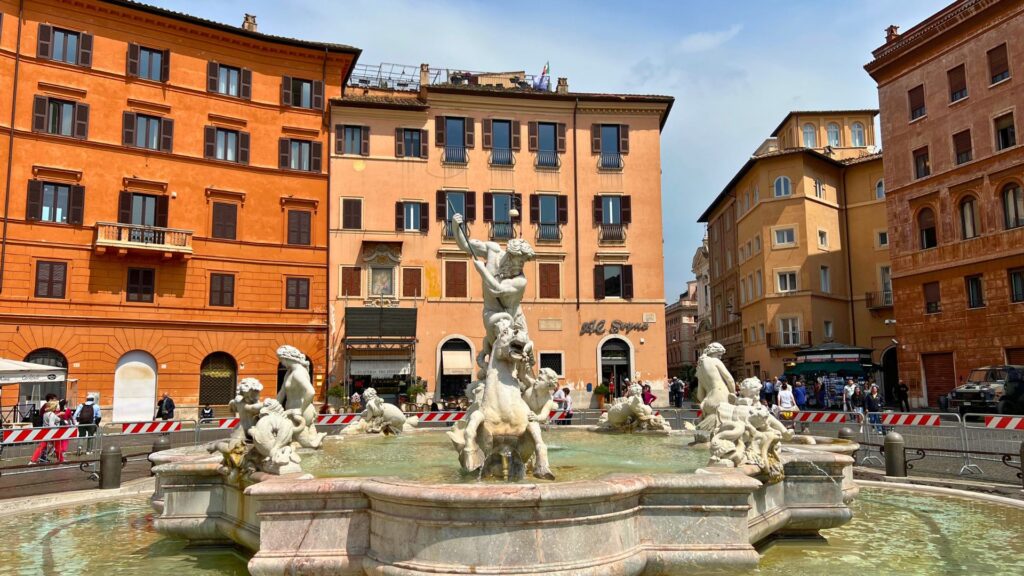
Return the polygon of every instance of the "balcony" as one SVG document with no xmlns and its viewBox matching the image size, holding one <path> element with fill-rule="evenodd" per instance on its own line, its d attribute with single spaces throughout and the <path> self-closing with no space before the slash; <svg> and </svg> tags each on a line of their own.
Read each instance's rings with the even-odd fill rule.
<svg viewBox="0 0 1024 576">
<path fill-rule="evenodd" d="M 865 293 L 865 305 L 870 310 L 876 310 L 894 307 L 893 306 L 893 295 L 892 291 L 882 291 L 880 292 L 871 292 Z"/>
<path fill-rule="evenodd" d="M 811 346 L 811 331 L 803 331 L 801 332 L 770 332 L 766 334 L 766 344 L 769 349 L 797 349 Z"/>
<path fill-rule="evenodd" d="M 559 242 L 562 238 L 561 226 L 557 224 L 537 224 L 537 241 L 554 242 Z"/>
<path fill-rule="evenodd" d="M 600 229 L 599 238 L 600 242 L 624 242 L 626 239 L 626 230 L 624 225 L 620 224 L 601 224 Z"/>
<path fill-rule="evenodd" d="M 621 153 L 617 152 L 601 152 L 599 156 L 598 168 L 602 170 L 622 170 L 624 165 Z"/>
<path fill-rule="evenodd" d="M 512 150 L 508 149 L 499 149 L 492 149 L 489 160 L 490 167 L 513 167 L 515 164 L 515 156 Z"/>
<path fill-rule="evenodd" d="M 507 240 L 512 238 L 516 235 L 514 229 L 511 223 L 507 222 L 491 222 L 489 235 L 491 240 Z"/>
<path fill-rule="evenodd" d="M 468 153 L 465 146 L 445 146 L 443 149 L 443 155 L 442 162 L 445 164 L 460 165 L 464 165 L 468 164 Z"/>
<path fill-rule="evenodd" d="M 538 150 L 536 154 L 535 166 L 538 168 L 547 169 L 556 169 L 560 167 L 560 156 L 556 151 L 550 150 Z"/>
<path fill-rule="evenodd" d="M 102 222 L 97 222 L 94 247 L 99 254 L 111 249 L 116 249 L 121 256 L 129 251 L 157 253 L 162 253 L 166 259 L 175 254 L 192 255 L 192 231 L 158 227 L 129 224 Z"/>
</svg>

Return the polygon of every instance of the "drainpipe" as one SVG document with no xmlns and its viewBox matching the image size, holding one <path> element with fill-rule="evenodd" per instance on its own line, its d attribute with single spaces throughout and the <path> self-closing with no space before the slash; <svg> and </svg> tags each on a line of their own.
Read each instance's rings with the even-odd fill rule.
<svg viewBox="0 0 1024 576">
<path fill-rule="evenodd" d="M 324 400 L 327 401 L 327 391 L 331 386 L 333 352 L 331 328 L 331 284 L 330 280 L 331 264 L 330 258 L 331 250 L 331 231 L 330 220 L 332 212 L 331 199 L 331 161 L 330 114 L 331 109 L 327 95 L 327 64 L 329 56 L 328 51 L 325 47 L 322 71 L 322 83 L 324 87 L 324 105 L 325 109 L 322 113 L 322 121 L 325 125 L 325 131 L 328 136 L 326 149 L 326 153 L 323 158 L 327 165 L 327 190 L 326 207 L 327 213 L 325 230 L 326 236 L 326 256 L 327 268 L 325 301 L 326 299 L 325 336 L 326 355 L 325 366 Z M 340 88 L 344 94 L 344 85 Z"/>
<path fill-rule="evenodd" d="M 580 291 L 580 254 L 579 231 L 578 185 L 578 164 L 577 160 L 578 156 L 577 135 L 577 115 L 579 100 L 577 97 L 574 104 L 572 120 L 573 156 L 572 164 L 573 168 L 574 234 L 575 256 L 575 304 L 577 312 L 579 311 L 581 306 Z"/>
<path fill-rule="evenodd" d="M 851 249 L 849 245 L 850 236 L 849 234 L 847 172 L 844 167 L 842 180 L 843 190 L 843 204 L 842 208 L 843 214 L 844 229 L 846 240 L 845 248 L 849 297 L 849 308 L 852 338 L 851 345 L 858 346 L 857 339 L 857 331 L 855 315 L 855 301 L 853 292 L 852 275 L 852 262 Z"/>
<path fill-rule="evenodd" d="M 13 152 L 15 137 L 15 125 L 17 105 L 17 94 L 19 78 L 24 0 L 20 0 L 18 14 L 18 29 L 16 43 L 15 62 L 12 87 L 12 105 L 10 119 L 8 154 L 4 199 L 2 235 L 0 242 L 0 292 L 2 292 L 6 260 L 7 237 L 9 217 L 9 206 L 13 160 Z"/>
</svg>

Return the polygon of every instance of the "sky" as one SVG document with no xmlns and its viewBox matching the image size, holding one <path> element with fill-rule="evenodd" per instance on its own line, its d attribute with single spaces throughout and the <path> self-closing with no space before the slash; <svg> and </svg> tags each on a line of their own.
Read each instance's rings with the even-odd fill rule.
<svg viewBox="0 0 1024 576">
<path fill-rule="evenodd" d="M 260 32 L 356 46 L 362 49 L 361 64 L 391 63 L 474 70 L 525 70 L 536 75 L 550 61 L 552 77 L 568 76 L 570 90 L 670 95 L 677 99 L 662 135 L 662 188 L 666 300 L 673 301 L 693 276 L 690 263 L 705 231 L 696 220 L 789 110 L 877 108 L 876 86 L 863 69 L 873 50 L 883 43 L 885 27 L 893 23 L 906 30 L 947 5 L 952 0 L 732 0 L 727 2 L 570 0 L 566 1 L 386 0 L 146 0 L 163 7 L 239 26 L 244 13 L 256 14 Z M 643 215 L 635 215 L 632 226 L 644 226 Z"/>
</svg>

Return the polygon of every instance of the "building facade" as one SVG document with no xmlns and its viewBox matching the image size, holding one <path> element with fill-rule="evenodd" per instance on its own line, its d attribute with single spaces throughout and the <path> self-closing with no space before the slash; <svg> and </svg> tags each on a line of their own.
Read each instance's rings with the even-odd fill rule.
<svg viewBox="0 0 1024 576">
<path fill-rule="evenodd" d="M 691 271 L 695 277 L 696 284 L 697 318 L 694 339 L 698 357 L 712 341 L 713 333 L 710 299 L 710 266 L 707 235 L 705 235 L 701 245 L 695 252 L 691 264 Z"/>
<path fill-rule="evenodd" d="M 324 150 L 329 149 L 324 102 L 339 95 L 359 50 L 345 46 L 295 40 L 260 34 L 251 18 L 242 28 L 224 25 L 129 1 L 40 0 L 28 3 L 1 1 L 0 66 L 9 97 L 0 99 L 0 155 L 5 184 L 5 220 L 0 261 L 0 356 L 64 366 L 78 386 L 58 392 L 74 401 L 96 392 L 111 421 L 150 420 L 159 392 L 171 393 L 186 418 L 194 415 L 196 404 L 224 404 L 232 398 L 237 377 L 259 377 L 271 391 L 279 375 L 275 348 L 291 343 L 309 357 L 315 385 L 322 386 L 326 367 L 328 178 Z M 5 388 L 1 399 L 6 406 L 50 390 Z"/>
<path fill-rule="evenodd" d="M 976 367 L 1024 361 L 1024 230 L 1024 154 L 1017 133 L 1024 93 L 1021 83 L 1024 72 L 1024 1 L 969 0 L 956 2 L 902 34 L 891 26 L 886 43 L 875 51 L 866 69 L 878 84 L 882 135 L 885 142 L 885 169 L 900 377 L 909 385 L 915 406 L 938 406 L 939 398 L 950 391 Z"/>
<path fill-rule="evenodd" d="M 337 209 L 331 212 L 330 276 L 333 379 L 355 392 L 371 385 L 390 395 L 402 394 L 408 383 L 420 377 L 432 398 L 461 397 L 475 367 L 483 332 L 481 280 L 469 258 L 456 247 L 452 215 L 464 214 L 471 238 L 503 244 L 519 236 L 532 243 L 537 257 L 524 268 L 529 284 L 523 305 L 539 366 L 552 368 L 574 392 L 577 407 L 589 406 L 591 388 L 606 380 L 618 386 L 625 378 L 664 381 L 665 333 L 661 241 L 660 133 L 672 103 L 672 98 L 573 93 L 562 78 L 556 91 L 533 89 L 522 73 L 477 74 L 431 69 L 425 66 L 386 78 L 383 90 L 378 69 L 367 71 L 367 82 L 357 72 L 344 98 L 332 100 L 331 196 Z"/>
<path fill-rule="evenodd" d="M 727 351 L 721 359 L 732 375 L 744 374 L 744 357 L 741 316 L 738 304 L 739 277 L 736 259 L 737 235 L 735 224 L 736 214 L 736 200 L 730 196 L 720 196 L 710 208 L 700 217 L 699 222 L 707 224 L 708 238 L 707 251 L 710 295 L 711 341 L 721 343 Z"/>
<path fill-rule="evenodd" d="M 689 281 L 687 285 L 687 291 L 679 296 L 677 301 L 666 306 L 665 311 L 666 338 L 668 375 L 681 378 L 686 377 L 688 367 L 695 367 L 697 358 L 696 333 L 698 314 L 698 288 L 697 281 Z"/>
</svg>

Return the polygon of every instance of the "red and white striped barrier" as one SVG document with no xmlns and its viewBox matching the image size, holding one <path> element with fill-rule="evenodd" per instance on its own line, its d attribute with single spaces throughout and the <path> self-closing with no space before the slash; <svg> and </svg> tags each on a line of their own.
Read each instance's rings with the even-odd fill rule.
<svg viewBox="0 0 1024 576">
<path fill-rule="evenodd" d="M 316 419 L 316 425 L 330 426 L 331 425 L 345 425 L 350 424 L 360 418 L 360 414 L 348 413 L 350 414 L 328 414 L 318 415 Z"/>
<path fill-rule="evenodd" d="M 466 413 L 465 411 L 444 411 L 440 412 L 430 412 L 415 414 L 412 415 L 419 416 L 419 422 L 455 422 L 461 420 L 465 417 Z"/>
<path fill-rule="evenodd" d="M 571 412 L 565 411 L 556 410 L 549 413 L 549 420 L 559 420 L 571 418 L 570 417 Z"/>
<path fill-rule="evenodd" d="M 75 426 L 65 426 L 63 427 L 10 429 L 2 431 L 2 444 L 7 445 L 25 443 L 66 440 L 79 437 L 78 428 Z"/>
<path fill-rule="evenodd" d="M 236 417 L 232 418 L 225 418 L 204 420 L 200 421 L 200 424 L 212 425 L 212 428 L 221 429 L 234 429 L 239 425 L 240 419 Z"/>
<path fill-rule="evenodd" d="M 881 424 L 885 425 L 902 426 L 940 426 L 941 417 L 937 414 L 907 414 L 883 413 L 881 416 Z"/>
<path fill-rule="evenodd" d="M 143 422 L 123 423 L 121 433 L 127 435 L 178 432 L 182 429 L 182 421 L 153 421 L 151 422 Z"/>
<path fill-rule="evenodd" d="M 823 423 L 844 423 L 849 421 L 846 413 L 838 412 L 797 412 L 794 416 L 792 420 L 796 422 Z"/>
<path fill-rule="evenodd" d="M 1024 416 L 985 416 L 985 427 L 991 429 L 1024 430 Z"/>
</svg>

